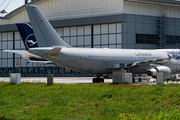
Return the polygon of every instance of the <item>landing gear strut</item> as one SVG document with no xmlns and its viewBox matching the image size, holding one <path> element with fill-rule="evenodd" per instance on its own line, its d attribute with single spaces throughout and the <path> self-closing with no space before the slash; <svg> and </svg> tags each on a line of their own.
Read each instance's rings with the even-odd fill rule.
<svg viewBox="0 0 180 120">
<path fill-rule="evenodd" d="M 92 82 L 95 83 L 104 83 L 104 79 L 99 77 L 101 76 L 99 75 L 97 75 L 97 78 L 93 78 Z"/>
</svg>

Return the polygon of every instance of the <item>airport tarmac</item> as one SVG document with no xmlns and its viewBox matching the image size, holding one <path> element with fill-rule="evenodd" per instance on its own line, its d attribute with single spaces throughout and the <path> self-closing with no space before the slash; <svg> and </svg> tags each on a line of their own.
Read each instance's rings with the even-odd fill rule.
<svg viewBox="0 0 180 120">
<path fill-rule="evenodd" d="M 92 81 L 93 77 L 54 77 L 53 80 L 54 83 L 69 84 L 88 84 L 92 83 Z M 36 83 L 40 82 L 47 83 L 47 77 L 21 77 L 21 82 L 29 82 Z M 10 77 L 0 77 L 0 82 L 10 82 Z M 112 83 L 112 79 L 105 79 L 105 83 Z"/>
<path fill-rule="evenodd" d="M 93 77 L 54 77 L 53 80 L 54 83 L 69 84 L 91 84 L 92 82 Z M 40 82 L 47 83 L 47 77 L 21 77 L 21 82 L 29 82 L 36 83 Z M 148 83 L 147 80 L 142 80 L 142 82 L 137 82 L 137 81 L 133 84 L 137 84 L 137 85 L 141 84 L 156 85 L 157 83 L 156 84 L 155 79 L 150 79 Z M 0 82 L 10 82 L 10 77 L 0 77 Z M 104 79 L 105 83 L 112 83 L 112 79 L 105 79 L 105 81 Z M 175 83 L 180 84 L 180 81 L 174 81 L 176 82 L 169 81 L 169 83 Z M 164 82 L 165 84 L 168 82 Z"/>
</svg>

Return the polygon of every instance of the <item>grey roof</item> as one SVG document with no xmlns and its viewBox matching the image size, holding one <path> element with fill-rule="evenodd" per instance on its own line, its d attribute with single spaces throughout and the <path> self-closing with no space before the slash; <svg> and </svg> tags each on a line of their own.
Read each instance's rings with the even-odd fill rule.
<svg viewBox="0 0 180 120">
<path fill-rule="evenodd" d="M 0 17 L 0 19 L 7 19 L 11 18 L 21 12 L 25 10 L 25 5 L 24 5 L 20 7 L 11 12 L 3 17 Z M 179 3 L 180 5 L 180 0 L 151 0 L 149 1 L 162 2 L 170 3 L 174 3 L 178 4 Z M 27 4 L 38 4 L 38 3 L 46 1 L 47 0 L 37 0 L 33 1 Z"/>
<path fill-rule="evenodd" d="M 3 17 L 0 17 L 0 19 L 7 19 L 11 18 L 21 12 L 25 10 L 25 5 L 22 6 L 9 13 Z M 37 0 L 33 1 L 27 4 L 38 4 L 38 3 L 46 1 L 47 0 Z"/>
</svg>

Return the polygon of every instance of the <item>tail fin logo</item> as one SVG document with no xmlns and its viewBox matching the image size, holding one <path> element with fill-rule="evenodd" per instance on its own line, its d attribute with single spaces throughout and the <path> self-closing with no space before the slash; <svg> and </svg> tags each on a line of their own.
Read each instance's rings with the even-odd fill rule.
<svg viewBox="0 0 180 120">
<path fill-rule="evenodd" d="M 27 41 L 29 44 L 29 46 L 31 46 L 37 43 L 37 41 L 35 42 L 32 40 L 27 40 Z M 31 43 L 32 44 L 30 44 L 30 43 Z"/>
<path fill-rule="evenodd" d="M 37 41 L 32 41 L 37 39 L 33 39 L 35 38 L 35 35 L 33 34 L 31 34 L 27 36 L 25 40 L 25 44 L 28 49 L 34 47 L 38 46 L 37 43 Z"/>
</svg>

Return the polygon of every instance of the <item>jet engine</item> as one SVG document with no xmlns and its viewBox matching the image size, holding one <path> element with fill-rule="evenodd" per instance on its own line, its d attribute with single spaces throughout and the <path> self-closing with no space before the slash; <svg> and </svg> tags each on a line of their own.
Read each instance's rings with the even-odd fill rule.
<svg viewBox="0 0 180 120">
<path fill-rule="evenodd" d="M 171 69 L 169 67 L 165 66 L 158 66 L 160 67 L 156 67 L 148 70 L 147 73 L 148 75 L 154 77 L 152 78 L 156 78 L 157 77 L 157 73 L 163 73 L 164 79 L 168 79 L 170 77 L 171 73 Z"/>
</svg>

